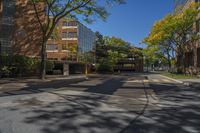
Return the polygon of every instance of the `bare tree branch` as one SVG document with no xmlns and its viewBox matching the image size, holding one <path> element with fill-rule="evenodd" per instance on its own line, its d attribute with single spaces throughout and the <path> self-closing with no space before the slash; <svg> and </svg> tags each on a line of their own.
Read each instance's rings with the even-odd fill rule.
<svg viewBox="0 0 200 133">
<path fill-rule="evenodd" d="M 52 23 L 53 23 L 52 26 L 51 26 L 49 31 L 46 36 L 48 39 L 50 37 L 52 32 L 53 32 L 54 29 L 56 24 L 57 24 L 60 19 L 66 16 L 71 13 L 71 12 L 84 7 L 90 2 L 91 2 L 91 0 L 87 0 L 87 2 L 83 2 L 78 5 L 77 6 L 70 9 L 71 10 L 66 11 L 67 7 L 66 5 L 66 8 L 63 9 L 64 12 L 63 13 L 59 13 L 56 18 L 55 16 L 54 19 Z M 69 1 L 70 3 L 70 0 Z"/>
<path fill-rule="evenodd" d="M 31 0 L 35 11 L 35 14 L 40 25 L 42 31 L 44 35 L 45 34 L 45 30 L 43 26 L 42 21 L 41 21 L 39 13 L 35 3 L 34 0 Z"/>
</svg>

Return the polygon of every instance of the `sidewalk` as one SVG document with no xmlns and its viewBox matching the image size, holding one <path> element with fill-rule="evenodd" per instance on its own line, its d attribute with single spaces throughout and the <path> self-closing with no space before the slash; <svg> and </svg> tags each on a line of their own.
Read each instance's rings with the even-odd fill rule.
<svg viewBox="0 0 200 133">
<path fill-rule="evenodd" d="M 184 83 L 182 84 L 186 84 L 185 85 L 193 87 L 198 88 L 200 89 L 200 79 L 178 79 Z"/>
<path fill-rule="evenodd" d="M 200 79 L 196 78 L 198 79 L 175 79 L 171 77 L 169 77 L 165 75 L 159 74 L 162 76 L 177 82 L 182 84 L 188 86 L 196 88 L 199 88 L 200 90 Z"/>
<path fill-rule="evenodd" d="M 1 79 L 0 77 L 0 84 L 8 83 L 21 82 L 32 82 L 30 81 L 37 82 L 44 82 L 57 80 L 72 79 L 86 78 L 86 75 L 72 75 L 68 76 L 56 75 L 46 75 L 46 79 L 44 80 L 42 80 L 37 77 L 29 77 L 13 78 L 3 78 Z"/>
<path fill-rule="evenodd" d="M 75 82 L 81 80 L 83 80 L 87 78 L 86 75 L 72 75 L 68 76 L 54 75 L 53 76 L 47 75 L 45 80 L 42 80 L 36 77 L 24 78 L 10 78 L 0 79 L 0 92 L 9 91 L 15 91 L 23 89 L 31 86 L 46 85 L 61 84 L 61 82 L 66 83 L 71 82 Z"/>
</svg>

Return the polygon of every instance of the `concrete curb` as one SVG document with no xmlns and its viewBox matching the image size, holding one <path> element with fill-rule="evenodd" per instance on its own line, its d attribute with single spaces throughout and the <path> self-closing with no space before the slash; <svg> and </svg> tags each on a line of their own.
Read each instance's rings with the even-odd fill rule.
<svg viewBox="0 0 200 133">
<path fill-rule="evenodd" d="M 33 82 L 31 81 L 36 82 L 42 82 L 40 83 L 45 82 L 47 82 L 59 80 L 66 80 L 81 79 L 85 79 L 89 78 L 85 75 L 81 75 L 79 76 L 73 76 L 59 77 L 51 77 L 53 78 L 49 77 L 45 77 L 47 78 L 44 80 L 42 80 L 38 78 L 34 78 L 20 79 L 15 78 L 11 79 L 5 79 L 7 78 L 3 79 L 0 79 L 0 84 L 12 83 L 19 82 Z"/>
<path fill-rule="evenodd" d="M 184 85 L 185 86 L 191 87 L 195 87 L 197 86 L 193 85 L 193 83 L 186 81 L 182 81 L 171 78 L 163 75 L 160 75 L 160 76 L 171 80 L 179 83 Z"/>
<path fill-rule="evenodd" d="M 168 79 L 176 82 L 182 84 L 184 84 L 184 82 L 179 80 L 174 79 L 163 75 L 160 75 L 160 76 Z"/>
<path fill-rule="evenodd" d="M 74 76 L 72 77 L 66 77 L 54 78 L 57 80 L 64 80 L 67 79 L 65 80 L 74 79 L 79 79 L 86 78 L 87 79 L 89 77 L 85 76 Z"/>
</svg>

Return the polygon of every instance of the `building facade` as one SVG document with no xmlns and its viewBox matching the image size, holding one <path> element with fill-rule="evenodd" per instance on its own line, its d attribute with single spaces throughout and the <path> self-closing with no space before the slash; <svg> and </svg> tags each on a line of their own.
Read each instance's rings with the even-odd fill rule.
<svg viewBox="0 0 200 133">
<path fill-rule="evenodd" d="M 42 41 L 42 34 L 40 26 L 37 19 L 35 15 L 34 7 L 31 0 L 0 0 L 0 55 L 10 55 L 17 54 L 31 57 L 40 58 L 40 54 Z M 57 24 L 56 31 L 56 35 L 51 37 L 48 41 L 47 50 L 47 58 L 51 60 L 66 61 L 73 61 L 75 62 L 83 60 L 83 56 L 88 53 L 92 53 L 94 50 L 95 33 L 79 22 L 72 20 L 63 19 Z M 41 12 L 40 19 L 45 21 L 45 4 L 41 2 L 37 4 L 38 12 Z"/>
<path fill-rule="evenodd" d="M 190 74 L 200 75 L 200 39 L 194 40 L 196 41 L 191 41 L 191 34 L 195 34 L 200 35 L 200 14 L 199 14 L 196 20 L 196 21 L 191 28 L 191 29 L 188 30 L 188 35 L 186 35 L 185 40 L 186 40 L 184 46 L 185 44 L 185 50 L 184 55 L 177 55 L 177 61 L 178 67 L 184 67 L 185 69 L 185 73 Z M 188 7 L 189 3 L 194 2 L 200 2 L 200 0 L 176 0 L 175 3 L 176 14 L 177 12 L 181 12 L 183 9 Z M 184 57 L 184 60 L 181 58 Z"/>
<path fill-rule="evenodd" d="M 18 54 L 21 55 L 33 57 L 39 57 L 42 40 L 42 33 L 40 29 L 40 26 L 35 16 L 34 9 L 32 4 L 30 0 L 0 0 L 0 55 Z M 42 3 L 38 3 L 37 7 L 39 11 L 43 12 L 44 11 L 44 4 Z M 43 13 L 40 15 L 41 19 L 45 19 L 45 14 Z"/>
<path fill-rule="evenodd" d="M 90 53 L 94 53 L 95 48 L 94 46 L 95 38 L 95 33 L 85 26 L 79 22 L 75 20 L 65 19 L 63 19 L 59 21 L 53 35 L 52 36 L 48 41 L 47 46 L 47 57 L 49 60 L 66 61 L 79 62 L 84 61 L 86 55 Z"/>
<path fill-rule="evenodd" d="M 13 38 L 14 26 L 14 15 L 16 10 L 15 1 L 9 2 L 4 0 L 4 1 L 1 0 L 0 3 L 0 19 L 1 17 L 0 22 L 0 53 L 3 54 L 10 54 L 11 52 L 11 47 L 13 44 L 13 40 L 14 42 Z"/>
</svg>

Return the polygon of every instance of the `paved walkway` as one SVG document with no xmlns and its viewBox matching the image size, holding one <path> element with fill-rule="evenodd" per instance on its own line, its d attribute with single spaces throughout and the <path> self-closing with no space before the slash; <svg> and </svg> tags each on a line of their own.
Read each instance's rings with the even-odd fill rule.
<svg viewBox="0 0 200 133">
<path fill-rule="evenodd" d="M 84 80 L 87 78 L 85 75 L 78 75 L 62 76 L 58 76 L 54 75 L 56 76 L 46 76 L 46 78 L 47 79 L 43 80 L 36 78 L 32 77 L 34 78 L 14 78 L 0 79 L 0 91 L 11 91 L 20 90 L 26 88 L 28 88 L 34 86 L 47 84 L 51 84 L 54 83 L 52 84 L 58 83 L 63 81 L 68 83 L 69 82 L 75 82 L 79 81 Z"/>
<path fill-rule="evenodd" d="M 56 80 L 67 79 L 71 79 L 84 78 L 87 76 L 83 75 L 72 75 L 68 76 L 56 75 L 46 75 L 46 79 L 42 81 L 42 80 L 36 77 L 29 77 L 25 78 L 27 77 L 17 78 L 0 78 L 0 84 L 8 83 L 13 82 L 11 83 L 20 82 L 31 82 L 29 81 L 36 82 L 44 82 Z"/>
</svg>

